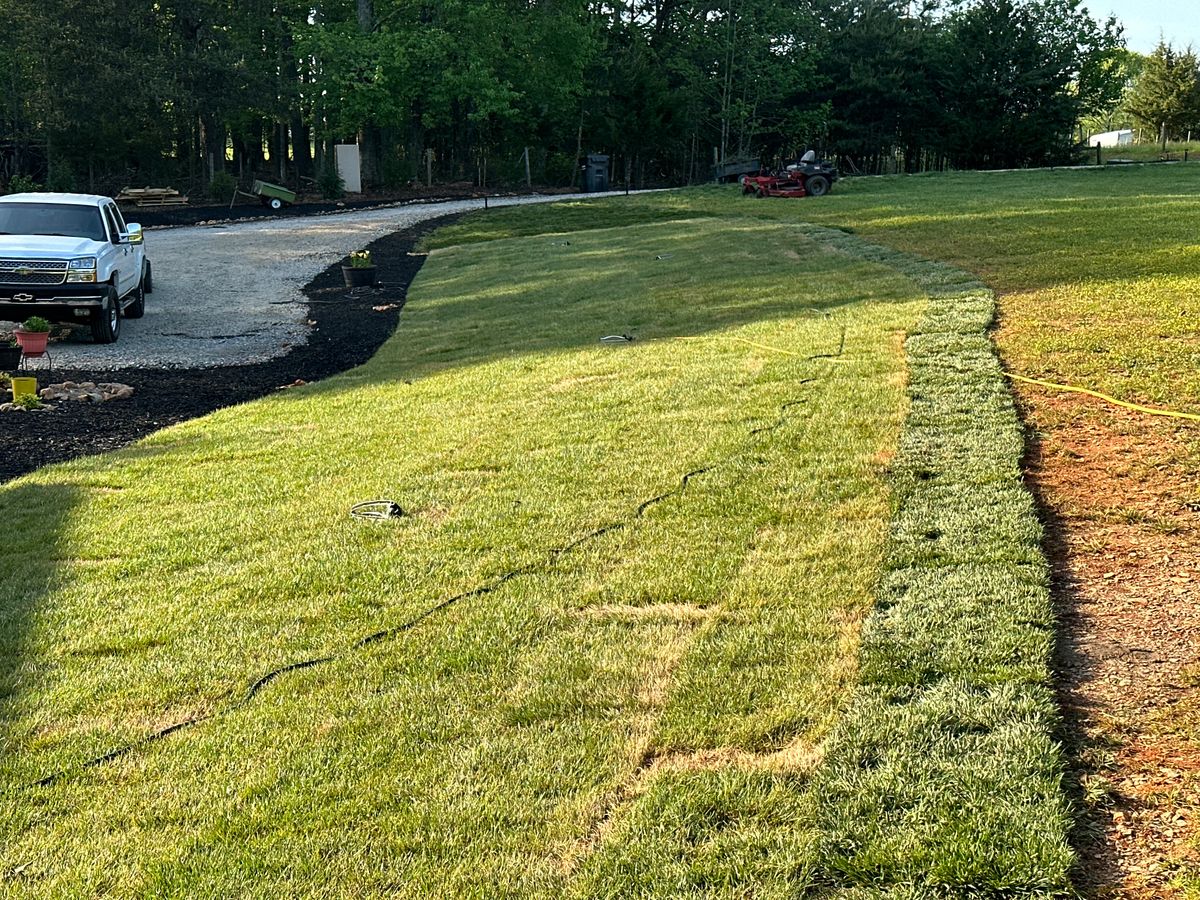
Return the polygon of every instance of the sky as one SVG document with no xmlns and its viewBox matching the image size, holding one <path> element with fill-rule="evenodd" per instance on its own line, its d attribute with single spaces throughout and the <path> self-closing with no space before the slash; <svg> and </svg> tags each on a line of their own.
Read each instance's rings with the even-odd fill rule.
<svg viewBox="0 0 1200 900">
<path fill-rule="evenodd" d="M 1200 51 L 1200 2 L 1196 0 L 1084 0 L 1083 6 L 1087 7 L 1096 18 L 1102 19 L 1113 13 L 1125 25 L 1125 36 L 1129 49 L 1143 53 L 1151 53 L 1161 37 L 1181 49 L 1190 43 Z"/>
</svg>

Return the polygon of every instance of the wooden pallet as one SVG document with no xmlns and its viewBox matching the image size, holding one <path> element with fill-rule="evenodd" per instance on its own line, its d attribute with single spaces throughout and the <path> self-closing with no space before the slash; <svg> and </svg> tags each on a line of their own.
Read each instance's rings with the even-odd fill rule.
<svg viewBox="0 0 1200 900">
<path fill-rule="evenodd" d="M 172 188 L 132 188 L 126 187 L 116 197 L 117 202 L 132 203 L 141 208 L 170 207 L 186 205 L 190 199 Z"/>
<path fill-rule="evenodd" d="M 135 205 L 139 208 L 148 208 L 175 207 L 187 205 L 190 199 L 186 196 L 138 200 Z"/>
</svg>

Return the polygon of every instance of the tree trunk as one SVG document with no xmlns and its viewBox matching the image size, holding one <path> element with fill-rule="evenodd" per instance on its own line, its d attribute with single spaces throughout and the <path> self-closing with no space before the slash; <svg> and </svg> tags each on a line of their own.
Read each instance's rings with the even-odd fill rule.
<svg viewBox="0 0 1200 900">
<path fill-rule="evenodd" d="M 579 175 L 582 157 L 583 119 L 583 113 L 581 112 L 577 138 L 577 146 L 576 161 L 573 167 L 572 177 L 570 186 L 572 189 L 576 188 Z"/>
<path fill-rule="evenodd" d="M 272 147 L 273 177 L 277 178 L 280 184 L 286 184 L 287 175 L 288 145 L 287 127 L 283 122 L 277 122 L 274 128 L 274 139 Z"/>
<path fill-rule="evenodd" d="M 293 159 L 298 176 L 315 177 L 311 133 L 311 128 L 303 122 L 299 110 L 293 110 L 291 128 L 293 151 Z"/>
<path fill-rule="evenodd" d="M 364 191 L 368 186 L 373 187 L 378 185 L 380 181 L 380 150 L 382 142 L 381 130 L 377 126 L 369 125 L 363 127 L 359 135 L 359 139 L 361 159 L 361 171 Z"/>
</svg>

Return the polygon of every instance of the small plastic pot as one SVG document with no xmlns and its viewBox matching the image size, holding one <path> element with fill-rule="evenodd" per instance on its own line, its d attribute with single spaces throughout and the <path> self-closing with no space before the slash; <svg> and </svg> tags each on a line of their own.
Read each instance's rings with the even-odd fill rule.
<svg viewBox="0 0 1200 900">
<path fill-rule="evenodd" d="M 363 267 L 341 266 L 346 286 L 350 288 L 373 287 L 376 283 L 376 266 Z"/>
</svg>

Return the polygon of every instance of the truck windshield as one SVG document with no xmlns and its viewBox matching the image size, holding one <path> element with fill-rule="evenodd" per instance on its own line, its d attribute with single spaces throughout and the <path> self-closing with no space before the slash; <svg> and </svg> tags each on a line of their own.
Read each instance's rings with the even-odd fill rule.
<svg viewBox="0 0 1200 900">
<path fill-rule="evenodd" d="M 0 203 L 0 234 L 48 236 L 55 235 L 90 239 L 96 241 L 107 240 L 100 213 L 97 208 L 83 205 L 27 203 Z"/>
</svg>

